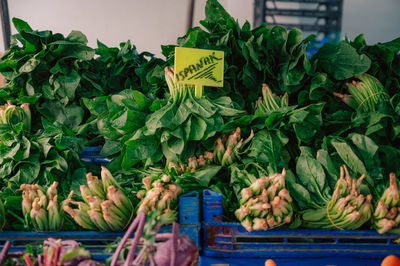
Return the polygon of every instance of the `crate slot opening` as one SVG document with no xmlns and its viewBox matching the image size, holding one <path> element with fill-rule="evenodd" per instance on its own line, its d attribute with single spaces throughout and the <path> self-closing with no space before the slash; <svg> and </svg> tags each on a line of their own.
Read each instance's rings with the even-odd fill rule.
<svg viewBox="0 0 400 266">
<path fill-rule="evenodd" d="M 284 243 L 284 238 L 259 238 L 239 237 L 237 239 L 236 237 L 236 242 L 238 243 L 242 242 L 240 243 Z"/>
<path fill-rule="evenodd" d="M 332 244 L 336 243 L 335 239 L 329 238 L 288 238 L 287 241 L 287 243 L 310 243 L 327 244 Z"/>
<path fill-rule="evenodd" d="M 343 243 L 350 244 L 348 243 L 361 244 L 387 244 L 388 240 L 386 239 L 361 239 L 351 239 L 343 238 L 345 239 L 340 239 L 339 238 L 338 243 Z"/>
</svg>

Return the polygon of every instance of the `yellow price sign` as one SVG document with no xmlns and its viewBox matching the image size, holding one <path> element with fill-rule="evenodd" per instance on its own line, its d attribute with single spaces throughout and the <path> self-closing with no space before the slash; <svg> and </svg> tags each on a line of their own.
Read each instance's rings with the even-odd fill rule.
<svg viewBox="0 0 400 266">
<path fill-rule="evenodd" d="M 224 52 L 220 51 L 203 49 L 192 48 L 176 47 L 175 52 L 174 73 L 175 71 L 174 79 L 176 83 L 196 85 L 196 86 L 204 86 L 223 87 L 224 69 Z"/>
</svg>

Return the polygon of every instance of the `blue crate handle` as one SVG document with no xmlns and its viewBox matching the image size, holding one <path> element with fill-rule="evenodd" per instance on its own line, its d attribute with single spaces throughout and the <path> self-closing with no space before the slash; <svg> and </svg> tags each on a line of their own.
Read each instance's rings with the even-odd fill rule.
<svg viewBox="0 0 400 266">
<path fill-rule="evenodd" d="M 199 208 L 200 210 L 199 201 L 199 193 L 197 192 L 190 192 L 185 194 L 184 194 L 179 197 L 179 223 L 182 224 L 196 224 L 200 222 L 199 215 Z"/>
<path fill-rule="evenodd" d="M 223 199 L 223 198 L 222 194 L 215 192 L 211 190 L 204 190 L 203 193 L 203 218 L 205 222 L 216 221 L 222 221 L 223 209 L 222 205 Z"/>
<path fill-rule="evenodd" d="M 213 198 L 217 199 L 221 199 L 222 200 L 223 195 L 217 192 L 215 192 L 211 190 L 204 190 L 203 193 L 203 199 L 212 199 L 210 198 L 215 199 Z"/>
<path fill-rule="evenodd" d="M 102 147 L 100 146 L 91 146 L 87 147 L 84 147 L 84 149 L 82 153 L 82 154 L 87 155 L 99 155 L 101 151 Z"/>
<path fill-rule="evenodd" d="M 111 162 L 111 160 L 101 155 L 100 153 L 102 149 L 102 147 L 100 146 L 93 146 L 89 147 L 85 147 L 83 151 L 79 156 L 81 160 L 86 162 L 89 163 L 97 165 L 105 165 Z"/>
</svg>

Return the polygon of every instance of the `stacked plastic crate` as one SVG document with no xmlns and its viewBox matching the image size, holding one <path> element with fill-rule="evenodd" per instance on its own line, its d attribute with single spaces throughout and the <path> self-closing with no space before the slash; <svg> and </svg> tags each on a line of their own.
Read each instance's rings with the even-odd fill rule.
<svg viewBox="0 0 400 266">
<path fill-rule="evenodd" d="M 325 43 L 337 43 L 340 39 L 343 4 L 343 0 L 255 0 L 254 9 L 254 26 L 257 26 L 264 22 L 270 27 L 277 25 L 283 26 L 289 29 L 298 28 L 303 31 L 304 35 L 316 34 L 316 38 L 310 45 L 308 52 L 309 56 L 313 54 Z"/>
<path fill-rule="evenodd" d="M 52 238 L 61 239 L 65 240 L 72 239 L 84 244 L 86 249 L 90 251 L 95 259 L 100 260 L 105 260 L 113 254 L 106 252 L 107 245 L 111 244 L 124 235 L 124 232 L 100 232 L 86 231 L 42 232 L 5 231 L 0 233 L 0 250 L 6 241 L 11 241 L 12 243 L 11 252 L 20 251 L 25 251 L 26 247 L 28 244 L 34 247 L 42 244 L 45 239 Z M 179 213 L 180 233 L 186 235 L 194 241 L 200 249 L 201 246 L 200 241 L 200 232 L 201 226 L 199 218 L 199 196 L 198 192 L 192 192 L 180 196 L 179 201 Z M 172 232 L 172 226 L 164 226 L 160 229 L 160 233 Z"/>
<path fill-rule="evenodd" d="M 222 222 L 222 194 L 210 191 L 203 191 L 203 250 L 202 265 L 224 264 L 231 265 L 263 265 L 266 259 L 272 259 L 279 265 L 352 265 L 379 265 L 383 258 L 391 254 L 400 255 L 399 245 L 395 241 L 400 237 L 395 234 L 380 234 L 372 230 L 356 230 L 352 231 L 342 230 L 334 230 L 276 229 L 264 231 L 255 231 L 249 232 L 239 223 L 230 223 Z"/>
</svg>

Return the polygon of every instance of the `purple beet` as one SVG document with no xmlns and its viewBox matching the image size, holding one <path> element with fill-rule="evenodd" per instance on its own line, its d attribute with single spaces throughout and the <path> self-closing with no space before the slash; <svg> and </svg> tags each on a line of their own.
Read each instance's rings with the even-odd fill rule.
<svg viewBox="0 0 400 266">
<path fill-rule="evenodd" d="M 199 254 L 195 242 L 188 237 L 184 235 L 178 235 L 176 238 L 176 258 L 175 265 L 184 266 L 195 265 L 197 262 Z M 157 266 L 170 266 L 170 264 L 172 257 L 173 243 L 173 239 L 169 239 L 169 240 L 165 242 L 158 247 L 156 252 L 154 255 L 154 260 Z"/>
</svg>

